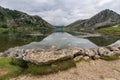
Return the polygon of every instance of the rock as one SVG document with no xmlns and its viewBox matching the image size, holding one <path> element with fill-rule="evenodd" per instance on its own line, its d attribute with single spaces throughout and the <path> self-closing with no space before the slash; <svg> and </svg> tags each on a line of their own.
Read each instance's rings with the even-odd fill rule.
<svg viewBox="0 0 120 80">
<path fill-rule="evenodd" d="M 120 57 L 120 51 L 113 51 L 114 55 L 119 55 Z"/>
<path fill-rule="evenodd" d="M 108 49 L 104 47 L 99 47 L 98 50 L 99 55 L 102 56 L 108 56 L 113 55 L 113 52 L 112 52 Z"/>
<path fill-rule="evenodd" d="M 77 56 L 86 54 L 85 53 L 85 50 L 81 48 L 73 48 L 71 49 L 70 49 L 74 58 Z"/>
<path fill-rule="evenodd" d="M 78 56 L 73 59 L 75 62 L 79 61 L 84 58 L 83 57 L 82 55 L 80 56 Z"/>
<path fill-rule="evenodd" d="M 85 55 L 91 57 L 95 56 L 97 54 L 91 49 L 85 49 Z"/>
<path fill-rule="evenodd" d="M 96 56 L 97 54 L 98 56 L 98 52 L 97 49 L 99 48 L 92 48 L 91 51 L 92 49 Z"/>
<path fill-rule="evenodd" d="M 12 48 L 7 51 L 3 52 L 5 53 L 0 54 L 0 56 L 5 56 L 10 57 L 23 59 L 23 60 L 31 62 L 37 64 L 41 65 L 42 64 L 49 64 L 53 63 L 57 61 L 61 61 L 69 59 L 73 59 L 74 61 L 78 61 L 82 59 L 87 60 L 91 59 L 89 58 L 93 59 L 97 59 L 101 57 L 99 56 L 104 56 L 108 55 L 106 56 L 116 55 L 120 55 L 120 51 L 119 48 L 114 46 L 100 47 L 96 49 L 97 48 L 86 49 L 76 48 L 76 47 L 64 49 L 57 49 L 57 48 L 53 46 L 54 47 L 52 47 L 48 49 L 43 49 L 39 48 L 35 49 L 21 49 L 15 48 L 17 49 L 12 49 Z"/>
<path fill-rule="evenodd" d="M 87 56 L 84 56 L 83 58 L 84 60 L 88 60 L 91 59 Z"/>
<path fill-rule="evenodd" d="M 69 59 L 73 58 L 72 57 L 72 55 L 68 53 L 64 53 L 63 51 L 63 53 L 59 53 L 59 50 L 58 53 L 55 54 L 55 53 L 51 51 L 52 52 L 46 51 L 44 52 L 30 53 L 23 57 L 23 60 L 32 62 L 40 65 L 43 64 L 50 64 L 56 61 L 61 61 Z"/>
<path fill-rule="evenodd" d="M 4 53 L 0 52 L 0 57 L 4 57 L 5 56 Z"/>
<path fill-rule="evenodd" d="M 110 50 L 111 51 L 119 51 L 120 49 L 118 47 L 112 46 L 107 46 L 106 48 Z"/>
<path fill-rule="evenodd" d="M 99 55 L 95 55 L 94 58 L 95 59 L 99 59 L 101 57 Z"/>
</svg>

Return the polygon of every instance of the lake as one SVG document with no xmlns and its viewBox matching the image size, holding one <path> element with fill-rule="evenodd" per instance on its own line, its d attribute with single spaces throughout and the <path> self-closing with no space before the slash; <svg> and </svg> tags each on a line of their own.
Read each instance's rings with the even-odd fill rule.
<svg viewBox="0 0 120 80">
<path fill-rule="evenodd" d="M 73 47 L 89 48 L 96 48 L 98 46 L 105 46 L 113 43 L 120 39 L 120 36 L 108 35 L 101 35 L 95 36 L 94 34 L 92 35 L 87 34 L 83 32 L 82 34 L 78 33 L 76 34 L 64 32 L 55 32 L 47 36 L 34 36 L 22 34 L 14 33 L 4 33 L 0 34 L 0 52 L 3 51 L 7 50 L 7 49 L 15 47 L 20 46 L 19 48 L 27 48 L 25 49 L 32 48 L 48 48 L 52 46 L 57 46 L 57 48 L 65 48 L 75 46 Z"/>
</svg>

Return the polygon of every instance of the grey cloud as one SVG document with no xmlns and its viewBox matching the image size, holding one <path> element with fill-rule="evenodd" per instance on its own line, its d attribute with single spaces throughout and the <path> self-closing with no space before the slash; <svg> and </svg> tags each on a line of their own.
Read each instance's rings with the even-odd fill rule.
<svg viewBox="0 0 120 80">
<path fill-rule="evenodd" d="M 119 13 L 120 13 L 120 7 L 119 9 L 120 4 L 120 0 L 1 0 L 0 2 L 0 6 L 7 7 L 11 9 L 14 9 L 26 12 L 32 15 L 38 15 L 42 17 L 42 18 L 46 20 L 50 23 L 54 25 L 67 25 L 75 21 L 80 19 L 84 19 L 89 18 L 100 11 L 104 9 L 111 9 Z"/>
</svg>

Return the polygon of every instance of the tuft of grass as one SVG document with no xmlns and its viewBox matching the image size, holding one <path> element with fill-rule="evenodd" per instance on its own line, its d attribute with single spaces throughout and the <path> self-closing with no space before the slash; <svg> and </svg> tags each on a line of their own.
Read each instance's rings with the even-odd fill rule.
<svg viewBox="0 0 120 80">
<path fill-rule="evenodd" d="M 115 55 L 111 55 L 113 56 L 103 56 L 99 58 L 107 61 L 115 60 L 119 59 L 119 56 Z"/>
</svg>

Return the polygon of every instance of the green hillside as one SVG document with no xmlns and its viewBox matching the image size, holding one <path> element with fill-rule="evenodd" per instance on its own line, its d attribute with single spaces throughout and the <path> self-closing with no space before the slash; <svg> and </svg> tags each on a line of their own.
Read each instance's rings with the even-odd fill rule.
<svg viewBox="0 0 120 80">
<path fill-rule="evenodd" d="M 26 34 L 36 33 L 47 34 L 53 31 L 54 27 L 50 24 L 41 18 L 42 17 L 36 16 L 32 16 L 22 12 L 15 10 L 11 10 L 6 8 L 0 7 L 0 32 L 10 31 L 13 32 L 28 33 Z"/>
</svg>

